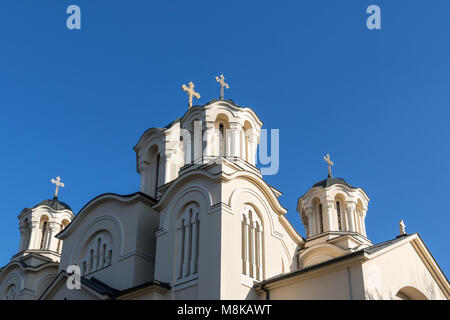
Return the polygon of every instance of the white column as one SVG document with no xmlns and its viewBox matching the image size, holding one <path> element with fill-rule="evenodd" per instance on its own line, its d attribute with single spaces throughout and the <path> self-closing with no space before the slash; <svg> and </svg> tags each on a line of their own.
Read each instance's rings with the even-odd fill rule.
<svg viewBox="0 0 450 320">
<path fill-rule="evenodd" d="M 250 234 L 251 240 L 250 238 L 251 243 L 250 247 L 251 259 L 251 277 L 255 278 L 256 274 L 256 246 L 255 241 L 256 243 L 255 230 L 255 225 L 253 221 L 251 221 L 250 228 Z"/>
<path fill-rule="evenodd" d="M 194 121 L 194 134 L 193 139 L 194 147 L 193 145 L 194 155 L 194 162 L 198 164 L 202 163 L 203 151 L 203 129 L 202 122 L 200 121 Z"/>
<path fill-rule="evenodd" d="M 240 124 L 238 123 L 230 123 L 229 135 L 230 137 L 230 152 L 227 154 L 231 157 L 240 157 L 240 136 L 239 132 Z"/>
<path fill-rule="evenodd" d="M 316 226 L 314 212 L 314 208 L 312 207 L 308 207 L 310 208 L 306 208 L 305 212 L 308 219 L 308 231 L 309 237 L 312 237 L 316 235 Z"/>
<path fill-rule="evenodd" d="M 326 207 L 327 213 L 326 211 L 327 222 L 325 225 L 325 232 L 330 231 L 334 231 L 338 228 L 334 226 L 334 209 L 335 201 L 333 200 L 327 200 L 326 203 Z"/>
<path fill-rule="evenodd" d="M 178 242 L 178 247 L 177 266 L 178 270 L 177 271 L 177 276 L 180 280 L 183 276 L 183 272 L 184 252 L 184 236 L 183 232 L 184 226 L 181 219 L 178 224 L 177 228 Z"/>
<path fill-rule="evenodd" d="M 354 224 L 355 220 L 354 217 L 356 205 L 355 204 L 351 202 L 347 202 L 346 207 L 347 218 L 348 224 L 348 231 L 355 232 L 356 232 L 355 223 Z"/>
<path fill-rule="evenodd" d="M 190 241 L 191 237 L 190 226 L 190 220 L 188 216 L 185 220 L 184 227 L 184 236 L 185 234 L 184 243 L 184 250 L 183 275 L 187 277 L 190 273 L 190 253 L 191 255 L 190 248 Z"/>
<path fill-rule="evenodd" d="M 31 232 L 29 249 L 36 249 L 39 244 L 37 244 L 39 237 L 39 222 L 37 221 L 32 221 L 31 224 Z"/>
<path fill-rule="evenodd" d="M 215 140 L 214 136 L 215 132 L 214 122 L 206 122 L 205 127 L 204 142 L 205 140 L 204 157 L 204 158 L 208 159 L 214 157 L 215 157 L 219 154 L 216 154 L 214 146 Z"/>
<path fill-rule="evenodd" d="M 258 271 L 258 280 L 263 280 L 263 250 L 262 252 L 263 245 L 262 228 L 263 227 L 259 226 L 257 231 L 258 247 Z"/>
<path fill-rule="evenodd" d="M 192 160 L 192 156 L 191 151 L 192 150 L 191 143 L 191 139 L 190 135 L 186 134 L 183 136 L 183 140 L 184 158 L 184 165 L 186 165 L 191 164 Z"/>
<path fill-rule="evenodd" d="M 362 225 L 361 223 L 362 231 L 363 235 L 366 237 L 367 237 L 365 225 L 365 219 L 367 210 L 363 209 L 363 213 L 361 219 Z"/>
<path fill-rule="evenodd" d="M 197 241 L 198 237 L 197 232 L 198 234 L 198 213 L 194 212 L 191 220 L 192 230 L 191 254 L 191 263 L 190 270 L 192 274 L 197 272 L 197 249 L 198 245 Z"/>
<path fill-rule="evenodd" d="M 49 225 L 49 232 L 47 245 L 47 249 L 51 251 L 57 251 L 58 239 L 54 237 L 55 235 L 59 233 L 60 228 L 60 224 L 56 222 L 50 222 Z"/>
<path fill-rule="evenodd" d="M 257 143 L 257 139 L 253 131 L 248 137 L 248 153 L 249 157 L 248 162 L 253 165 L 255 165 L 256 161 Z"/>
<path fill-rule="evenodd" d="M 244 274 L 249 275 L 250 275 L 250 265 L 249 258 L 250 260 L 249 249 L 249 224 L 248 217 L 244 216 L 243 215 L 244 231 L 244 236 L 243 240 L 244 244 L 244 256 L 245 270 Z"/>
<path fill-rule="evenodd" d="M 20 243 L 18 252 L 20 252 L 26 249 L 25 246 L 27 245 L 25 244 L 27 233 L 27 227 L 23 225 L 21 225 L 19 226 L 20 234 Z"/>
<path fill-rule="evenodd" d="M 147 173 L 149 163 L 146 161 L 140 161 L 139 166 L 139 171 L 141 176 L 140 185 L 140 191 L 144 193 L 147 193 L 148 191 L 146 188 L 147 181 L 146 181 L 149 177 L 148 171 Z"/>
</svg>

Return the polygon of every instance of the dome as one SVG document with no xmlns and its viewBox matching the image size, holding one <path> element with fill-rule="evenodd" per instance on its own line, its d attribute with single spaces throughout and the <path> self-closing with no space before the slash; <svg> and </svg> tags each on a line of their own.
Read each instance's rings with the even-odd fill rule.
<svg viewBox="0 0 450 320">
<path fill-rule="evenodd" d="M 317 187 L 321 187 L 326 188 L 336 184 L 341 184 L 346 186 L 350 188 L 354 188 L 341 178 L 328 177 L 328 178 L 318 182 L 315 184 L 314 184 L 312 188 Z"/>
<path fill-rule="evenodd" d="M 54 199 L 50 199 L 44 200 L 32 208 L 35 208 L 41 206 L 47 206 L 55 210 L 68 210 L 72 211 L 70 207 L 70 206 L 63 202 L 58 200 L 57 198 L 52 198 Z"/>
</svg>

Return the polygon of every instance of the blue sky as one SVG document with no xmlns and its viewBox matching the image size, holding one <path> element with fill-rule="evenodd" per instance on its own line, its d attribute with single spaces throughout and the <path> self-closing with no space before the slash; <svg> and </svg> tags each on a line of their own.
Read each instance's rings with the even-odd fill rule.
<svg viewBox="0 0 450 320">
<path fill-rule="evenodd" d="M 240 105 L 253 108 L 268 129 L 280 128 L 280 172 L 265 179 L 284 194 L 279 200 L 288 210 L 287 218 L 304 235 L 296 209 L 297 198 L 328 174 L 323 155 L 329 152 L 334 162 L 333 174 L 365 189 L 371 199 L 366 221 L 368 236 L 375 243 L 394 238 L 398 233 L 398 220 L 404 219 L 409 233 L 418 232 L 446 274 L 450 271 L 450 257 L 447 238 L 449 224 L 448 195 L 450 176 L 449 118 L 450 82 L 449 1 L 359 0 L 333 1 L 171 1 L 3 0 L 0 4 L 0 141 L 2 148 L 0 160 L 0 215 L 0 265 L 6 264 L 19 246 L 18 213 L 53 195 L 50 179 L 60 175 L 66 185 L 59 196 L 77 212 L 93 197 L 106 192 L 128 194 L 139 190 L 133 147 L 146 129 L 165 125 L 186 112 L 187 99 L 179 86 L 192 80 L 201 94 L 200 105 L 218 97 L 217 74 L 224 73 L 231 86 L 225 95 Z M 371 3 L 381 6 L 382 29 L 370 31 L 366 27 L 366 9 Z M 82 13 L 82 30 L 66 29 L 66 8 L 72 4 L 80 5 Z"/>
</svg>

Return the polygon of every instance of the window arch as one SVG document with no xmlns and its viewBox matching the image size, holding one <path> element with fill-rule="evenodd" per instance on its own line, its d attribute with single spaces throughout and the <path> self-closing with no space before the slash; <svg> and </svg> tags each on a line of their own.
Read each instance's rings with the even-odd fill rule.
<svg viewBox="0 0 450 320">
<path fill-rule="evenodd" d="M 242 274 L 259 281 L 263 279 L 264 260 L 263 247 L 263 227 L 261 219 L 254 208 L 250 205 L 246 205 L 243 210 L 241 222 L 242 250 Z"/>
<path fill-rule="evenodd" d="M 176 226 L 177 242 L 177 260 L 176 267 L 177 265 L 176 274 L 177 280 L 188 280 L 198 273 L 199 243 L 200 228 L 199 207 L 196 203 L 189 203 L 182 211 L 177 220 Z"/>
</svg>

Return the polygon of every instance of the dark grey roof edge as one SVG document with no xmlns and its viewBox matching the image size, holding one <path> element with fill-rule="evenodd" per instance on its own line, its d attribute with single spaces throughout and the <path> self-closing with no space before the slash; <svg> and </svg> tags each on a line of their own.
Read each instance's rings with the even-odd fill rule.
<svg viewBox="0 0 450 320">
<path fill-rule="evenodd" d="M 157 286 L 166 290 L 171 290 L 172 287 L 171 287 L 169 283 L 163 283 L 156 280 L 153 280 L 140 285 L 119 291 L 113 298 L 117 298 L 124 295 L 143 289 L 153 286 Z"/>
</svg>

